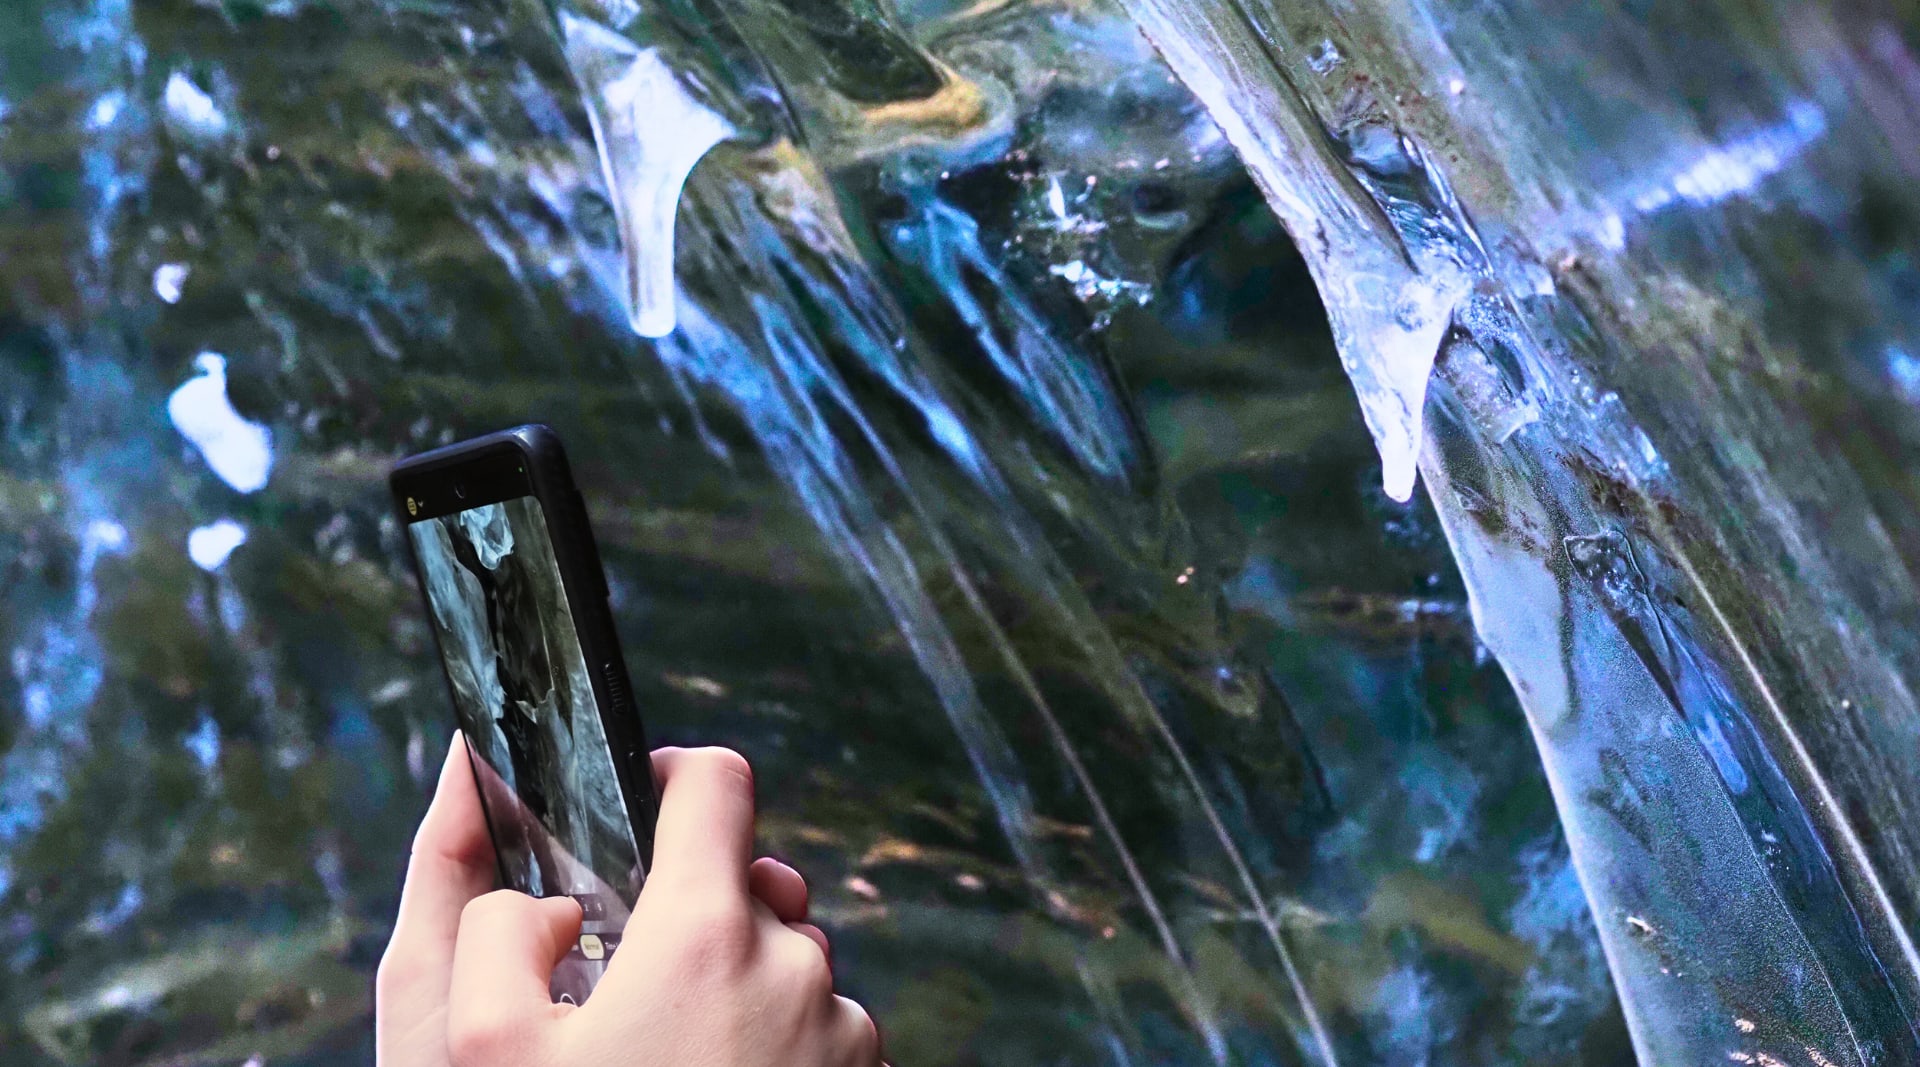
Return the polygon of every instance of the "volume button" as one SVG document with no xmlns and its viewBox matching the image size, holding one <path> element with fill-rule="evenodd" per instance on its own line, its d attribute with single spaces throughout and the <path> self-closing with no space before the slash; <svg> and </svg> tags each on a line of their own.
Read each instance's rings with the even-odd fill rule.
<svg viewBox="0 0 1920 1067">
<path fill-rule="evenodd" d="M 618 714 L 628 714 L 632 707 L 632 696 L 623 672 L 619 670 L 614 662 L 609 661 L 602 664 L 602 674 L 610 710 Z"/>
</svg>

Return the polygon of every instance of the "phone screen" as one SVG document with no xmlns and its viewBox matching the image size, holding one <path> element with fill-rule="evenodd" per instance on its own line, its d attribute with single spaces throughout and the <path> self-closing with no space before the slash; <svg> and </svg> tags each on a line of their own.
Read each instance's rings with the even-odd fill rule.
<svg viewBox="0 0 1920 1067">
<path fill-rule="evenodd" d="M 553 976 L 553 995 L 561 1002 L 582 1003 L 608 965 L 645 876 L 542 505 L 534 496 L 523 496 L 412 522 L 408 531 L 420 565 L 461 728 L 467 738 L 506 888 L 541 896 L 573 896 L 584 909 L 583 935 Z"/>
</svg>

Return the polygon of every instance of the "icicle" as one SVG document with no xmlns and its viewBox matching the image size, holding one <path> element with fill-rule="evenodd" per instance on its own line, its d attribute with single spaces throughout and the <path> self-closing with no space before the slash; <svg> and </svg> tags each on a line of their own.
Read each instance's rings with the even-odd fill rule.
<svg viewBox="0 0 1920 1067">
<path fill-rule="evenodd" d="M 659 339 L 675 329 L 674 233 L 681 190 L 694 168 L 710 149 L 736 132 L 727 120 L 694 98 L 655 48 L 645 48 L 599 24 L 563 12 L 560 18 L 567 59 L 583 90 L 627 260 L 628 309 L 633 329 L 642 336 Z"/>
</svg>

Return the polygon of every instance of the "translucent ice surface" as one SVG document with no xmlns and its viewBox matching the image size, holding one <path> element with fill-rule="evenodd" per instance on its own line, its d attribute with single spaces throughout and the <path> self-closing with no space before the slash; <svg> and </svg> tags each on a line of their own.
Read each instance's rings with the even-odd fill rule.
<svg viewBox="0 0 1920 1067">
<path fill-rule="evenodd" d="M 405 855 L 453 719 L 383 477 L 400 455 L 528 420 L 559 429 L 584 489 L 650 739 L 740 747 L 757 767 L 763 847 L 806 871 L 847 992 L 871 1005 L 898 1064 L 1720 1064 L 1891 1067 L 1920 1063 L 1920 461 L 1920 16 L 1900 4 L 1308 0 L 356 0 L 33 0 L 0 33 L 0 962 L 0 1043 L 11 1064 L 366 1063 L 370 991 Z M 485 669 L 453 680 L 484 701 L 499 685 Z"/>
</svg>

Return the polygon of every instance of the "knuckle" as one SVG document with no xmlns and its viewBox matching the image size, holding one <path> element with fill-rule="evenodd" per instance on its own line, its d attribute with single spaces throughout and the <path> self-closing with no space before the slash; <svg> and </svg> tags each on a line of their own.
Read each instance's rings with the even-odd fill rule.
<svg viewBox="0 0 1920 1067">
<path fill-rule="evenodd" d="M 857 1061 L 864 1064 L 878 1062 L 881 1048 L 881 1041 L 877 1025 L 865 1008 L 856 1002 L 845 998 L 839 998 L 847 1039 L 855 1051 Z"/>
<path fill-rule="evenodd" d="M 782 963 L 784 983 L 809 1000 L 831 1001 L 833 992 L 834 980 L 831 968 L 817 945 L 802 937 L 788 939 Z"/>
<path fill-rule="evenodd" d="M 421 966 L 413 959 L 413 954 L 407 953 L 390 944 L 379 962 L 375 977 L 376 998 L 385 1001 L 397 993 L 419 986 L 428 977 Z"/>
<path fill-rule="evenodd" d="M 512 1062 L 516 1059 L 517 1029 L 512 1020 L 495 1015 L 477 1016 L 469 1013 L 456 1016 L 450 1021 L 447 1036 L 447 1052 L 453 1067 L 487 1067 Z"/>
<path fill-rule="evenodd" d="M 478 926 L 490 926 L 497 923 L 513 921 L 522 915 L 531 898 L 511 890 L 496 890 L 473 899 L 465 905 L 462 912 L 461 927 L 463 931 Z"/>
<path fill-rule="evenodd" d="M 821 999 L 828 999 L 832 997 L 835 985 L 833 974 L 823 955 L 813 945 L 807 945 L 804 952 L 805 960 L 801 967 L 798 979 L 801 987 L 808 996 Z"/>
<path fill-rule="evenodd" d="M 754 774 L 750 764 L 743 755 L 731 749 L 722 747 L 710 747 L 692 751 L 690 757 L 702 771 L 718 779 L 733 779 L 751 797 L 754 787 Z"/>
</svg>

